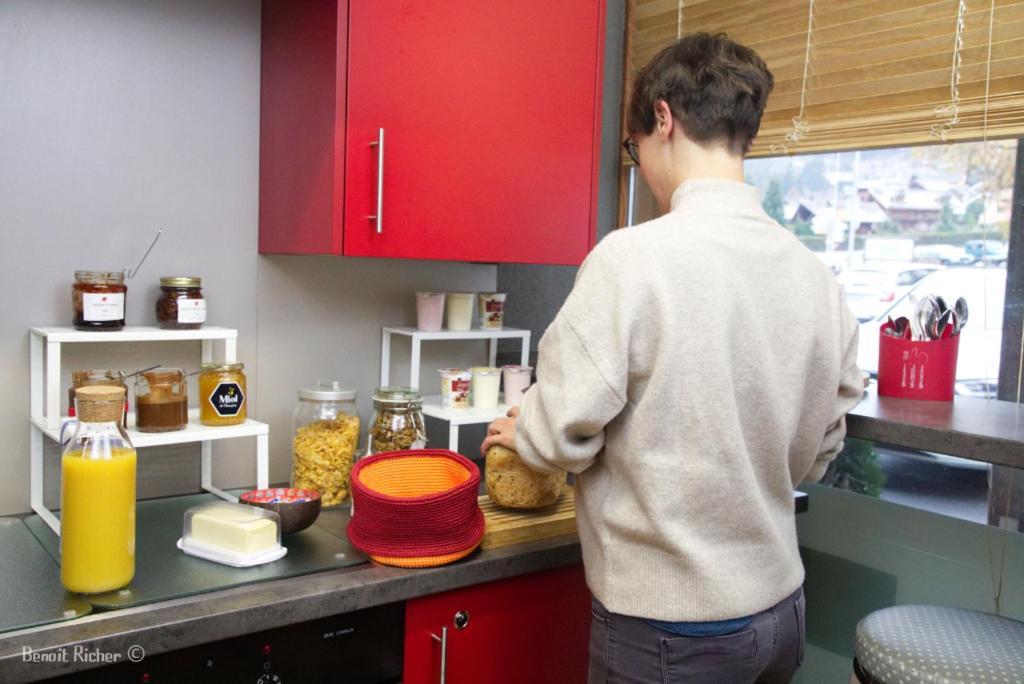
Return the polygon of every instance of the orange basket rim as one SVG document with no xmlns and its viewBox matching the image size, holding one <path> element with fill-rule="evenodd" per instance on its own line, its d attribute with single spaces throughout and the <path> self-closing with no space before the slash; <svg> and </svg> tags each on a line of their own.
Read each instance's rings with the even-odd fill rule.
<svg viewBox="0 0 1024 684">
<path fill-rule="evenodd" d="M 479 488 L 480 474 L 479 468 L 465 456 L 448 450 L 434 449 L 436 450 L 415 450 L 379 453 L 361 459 L 354 465 L 350 475 L 351 487 L 362 496 L 376 501 L 400 505 L 413 505 L 440 501 L 462 495 L 470 488 L 475 492 Z M 379 462 L 389 460 L 404 460 L 412 457 L 422 457 L 446 459 L 464 467 L 469 476 L 466 480 L 445 490 L 412 497 L 400 497 L 378 491 L 367 486 L 360 478 L 362 470 Z"/>
</svg>

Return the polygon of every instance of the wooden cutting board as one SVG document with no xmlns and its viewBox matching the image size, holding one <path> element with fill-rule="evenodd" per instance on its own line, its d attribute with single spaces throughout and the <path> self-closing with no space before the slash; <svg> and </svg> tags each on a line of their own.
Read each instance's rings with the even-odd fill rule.
<svg viewBox="0 0 1024 684">
<path fill-rule="evenodd" d="M 499 507 L 485 495 L 479 497 L 479 504 L 485 516 L 485 533 L 481 545 L 482 549 L 496 548 L 513 544 L 568 534 L 575 534 L 577 530 L 575 514 L 573 487 L 565 484 L 562 495 L 556 503 L 549 507 L 537 510 L 519 510 Z"/>
</svg>

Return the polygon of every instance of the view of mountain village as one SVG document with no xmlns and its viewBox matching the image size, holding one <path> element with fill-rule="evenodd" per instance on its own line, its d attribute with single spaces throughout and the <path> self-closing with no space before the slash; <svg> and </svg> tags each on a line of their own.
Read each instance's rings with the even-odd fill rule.
<svg viewBox="0 0 1024 684">
<path fill-rule="evenodd" d="M 1009 229 L 1016 141 L 1010 140 L 841 153 L 757 159 L 747 162 L 747 180 L 761 189 L 766 211 L 779 222 L 795 231 L 813 251 L 819 251 L 838 273 L 843 266 L 859 264 L 868 258 L 897 258 L 950 264 L 969 240 L 989 239 L 1005 244 Z M 901 245 L 887 251 L 880 245 L 875 256 L 871 253 L 870 238 L 900 239 Z M 850 224 L 856 225 L 854 251 L 849 251 Z M 914 240 L 910 253 L 900 253 L 907 240 Z"/>
</svg>

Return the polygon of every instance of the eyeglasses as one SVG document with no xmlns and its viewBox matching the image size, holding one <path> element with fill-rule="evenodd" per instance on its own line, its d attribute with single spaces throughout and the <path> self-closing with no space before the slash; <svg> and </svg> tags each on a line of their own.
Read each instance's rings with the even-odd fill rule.
<svg viewBox="0 0 1024 684">
<path fill-rule="evenodd" d="M 635 165 L 639 166 L 640 164 L 638 156 L 638 144 L 631 139 L 628 138 L 621 144 Z"/>
</svg>

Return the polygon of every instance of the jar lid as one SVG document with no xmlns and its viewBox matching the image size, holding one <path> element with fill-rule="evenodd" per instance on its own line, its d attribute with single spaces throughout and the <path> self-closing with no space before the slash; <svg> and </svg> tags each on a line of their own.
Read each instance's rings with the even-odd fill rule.
<svg viewBox="0 0 1024 684">
<path fill-rule="evenodd" d="M 318 401 L 355 401 L 357 397 L 357 391 L 353 389 L 346 389 L 337 381 L 319 381 L 312 387 L 298 389 L 298 397 L 302 399 Z"/>
<path fill-rule="evenodd" d="M 244 364 L 240 363 L 226 363 L 222 364 L 212 363 L 205 363 L 201 365 L 202 371 L 214 371 L 219 372 L 236 371 L 240 371 L 244 368 Z"/>
<path fill-rule="evenodd" d="M 503 371 L 506 370 L 514 372 L 532 372 L 534 368 L 530 366 L 514 365 L 503 365 L 501 368 Z"/>
<path fill-rule="evenodd" d="M 163 287 L 172 287 L 195 288 L 201 287 L 201 277 L 160 277 L 160 285 Z"/>
<path fill-rule="evenodd" d="M 374 407 L 417 407 L 422 406 L 422 396 L 418 389 L 407 387 L 381 387 L 376 390 L 373 396 Z"/>
<path fill-rule="evenodd" d="M 120 386 L 102 385 L 91 385 L 78 388 L 75 391 L 75 397 L 82 401 L 88 401 L 103 402 L 110 401 L 123 402 L 126 395 L 126 388 Z"/>
<path fill-rule="evenodd" d="M 73 275 L 77 281 L 85 282 L 95 284 L 123 284 L 126 275 L 122 272 L 94 271 L 88 270 L 76 270 Z"/>
<path fill-rule="evenodd" d="M 476 374 L 485 375 L 493 375 L 500 374 L 501 369 L 494 367 L 474 367 L 470 369 L 472 373 Z"/>
</svg>

